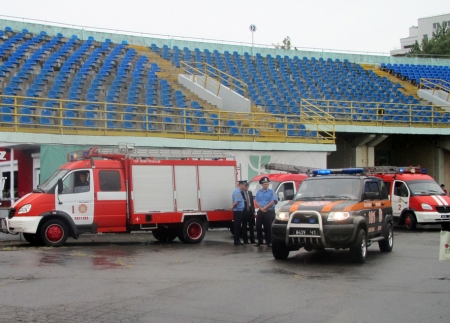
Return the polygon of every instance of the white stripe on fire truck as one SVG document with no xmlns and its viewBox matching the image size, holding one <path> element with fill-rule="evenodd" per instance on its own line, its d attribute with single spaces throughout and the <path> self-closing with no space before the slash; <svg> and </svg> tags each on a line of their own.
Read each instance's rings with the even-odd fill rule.
<svg viewBox="0 0 450 323">
<path fill-rule="evenodd" d="M 437 198 L 438 197 L 434 195 L 430 196 L 437 202 L 439 206 L 442 206 L 443 204 L 441 200 Z"/>
<path fill-rule="evenodd" d="M 126 200 L 126 192 L 124 191 L 122 191 L 117 192 L 98 192 L 97 195 L 97 199 L 100 200 Z"/>
<path fill-rule="evenodd" d="M 444 205 L 448 205 L 447 201 L 441 196 L 440 195 L 436 195 L 436 196 Z"/>
</svg>

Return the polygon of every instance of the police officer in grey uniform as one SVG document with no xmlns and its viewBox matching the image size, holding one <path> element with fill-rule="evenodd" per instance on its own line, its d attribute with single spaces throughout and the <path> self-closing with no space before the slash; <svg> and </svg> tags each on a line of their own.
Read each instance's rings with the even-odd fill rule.
<svg viewBox="0 0 450 323">
<path fill-rule="evenodd" d="M 270 180 L 266 175 L 260 179 L 259 183 L 262 185 L 262 189 L 261 189 L 256 193 L 255 202 L 257 208 L 258 208 L 256 221 L 257 235 L 258 242 L 254 246 L 259 246 L 263 244 L 262 226 L 264 229 L 264 233 L 266 241 L 267 246 L 271 247 L 271 225 L 275 217 L 275 205 L 278 201 L 273 190 L 269 189 L 269 184 Z"/>
</svg>

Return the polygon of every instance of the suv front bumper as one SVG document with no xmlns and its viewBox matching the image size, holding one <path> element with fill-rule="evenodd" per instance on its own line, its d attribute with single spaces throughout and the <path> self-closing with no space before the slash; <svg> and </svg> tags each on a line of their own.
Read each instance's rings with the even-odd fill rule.
<svg viewBox="0 0 450 323">
<path fill-rule="evenodd" d="M 322 217 L 319 212 L 313 211 L 296 211 L 291 214 L 288 221 L 286 223 L 274 222 L 272 226 L 272 240 L 278 240 L 284 242 L 287 247 L 300 248 L 300 247 L 309 246 L 315 248 L 336 248 L 347 247 L 355 238 L 357 228 L 353 223 L 324 225 L 322 221 Z M 294 216 L 300 214 L 313 217 L 318 221 L 315 223 L 297 223 L 293 222 Z"/>
</svg>

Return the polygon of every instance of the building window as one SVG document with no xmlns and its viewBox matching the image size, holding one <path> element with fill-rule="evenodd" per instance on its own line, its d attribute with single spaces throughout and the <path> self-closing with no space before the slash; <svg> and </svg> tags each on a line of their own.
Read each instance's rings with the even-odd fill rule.
<svg viewBox="0 0 450 323">
<path fill-rule="evenodd" d="M 429 35 L 425 34 L 423 35 L 423 39 L 428 40 L 428 36 Z"/>
<path fill-rule="evenodd" d="M 433 29 L 437 29 L 440 25 L 439 23 L 433 23 Z"/>
</svg>

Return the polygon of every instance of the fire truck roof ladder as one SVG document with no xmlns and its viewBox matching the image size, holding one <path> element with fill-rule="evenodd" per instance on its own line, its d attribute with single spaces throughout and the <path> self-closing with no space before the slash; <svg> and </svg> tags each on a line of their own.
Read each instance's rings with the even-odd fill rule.
<svg viewBox="0 0 450 323">
<path fill-rule="evenodd" d="M 138 149 L 133 146 L 135 145 L 125 144 L 119 144 L 119 148 L 97 148 L 93 153 L 96 155 L 118 155 L 122 154 L 126 155 L 131 158 L 143 158 L 147 157 L 162 158 L 194 158 L 211 159 L 218 158 L 222 159 L 227 158 L 233 158 L 235 157 L 223 151 L 196 150 L 186 149 L 172 150 L 174 149 Z"/>
<path fill-rule="evenodd" d="M 423 168 L 419 165 L 420 166 L 403 166 L 405 167 L 397 166 L 377 166 L 365 167 L 361 167 L 366 174 L 385 174 L 408 173 L 416 173 L 421 174 L 419 173 L 424 173 L 425 169 Z"/>
<path fill-rule="evenodd" d="M 315 168 L 309 167 L 299 166 L 286 164 L 274 163 L 264 164 L 265 169 L 272 170 L 283 171 L 294 174 L 298 174 L 302 173 L 306 174 L 310 174 Z"/>
</svg>

